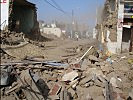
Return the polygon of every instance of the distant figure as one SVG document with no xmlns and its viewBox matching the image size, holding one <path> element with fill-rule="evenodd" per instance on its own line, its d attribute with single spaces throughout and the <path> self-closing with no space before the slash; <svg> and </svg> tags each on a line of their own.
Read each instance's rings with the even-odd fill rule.
<svg viewBox="0 0 133 100">
<path fill-rule="evenodd" d="M 75 35 L 77 42 L 79 40 L 79 36 L 77 32 Z"/>
</svg>

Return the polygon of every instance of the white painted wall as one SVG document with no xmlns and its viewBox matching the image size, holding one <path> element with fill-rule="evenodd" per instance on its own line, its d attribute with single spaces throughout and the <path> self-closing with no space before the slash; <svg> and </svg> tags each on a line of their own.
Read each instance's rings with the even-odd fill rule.
<svg viewBox="0 0 133 100">
<path fill-rule="evenodd" d="M 122 38 L 123 26 L 123 22 L 122 24 L 124 17 L 124 3 L 120 3 L 119 1 L 118 10 L 118 17 L 117 30 L 117 53 L 121 53 L 122 47 Z"/>
<path fill-rule="evenodd" d="M 106 40 L 108 41 L 107 44 L 108 51 L 114 54 L 116 54 L 117 50 L 117 42 L 111 42 L 110 38 L 109 40 L 110 31 L 108 29 L 107 32 L 107 36 Z"/>
<path fill-rule="evenodd" d="M 46 27 L 41 30 L 42 31 L 42 35 L 47 34 L 52 34 L 58 37 L 62 37 L 61 36 L 62 33 L 60 28 L 52 28 Z"/>
<path fill-rule="evenodd" d="M 8 21 L 9 13 L 9 0 L 4 0 L 5 3 L 3 3 L 3 0 L 1 0 L 0 6 L 2 7 L 0 7 L 1 11 L 1 15 L 0 20 L 2 21 L 0 21 L 2 25 L 1 24 L 1 29 L 2 31 L 5 27 L 6 26 L 8 25 Z M 3 25 L 2 23 L 5 21 L 5 23 Z"/>
</svg>

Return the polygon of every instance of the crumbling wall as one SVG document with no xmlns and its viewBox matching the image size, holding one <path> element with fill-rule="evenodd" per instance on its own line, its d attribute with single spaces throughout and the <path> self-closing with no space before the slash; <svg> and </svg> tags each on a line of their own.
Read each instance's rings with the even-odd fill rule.
<svg viewBox="0 0 133 100">
<path fill-rule="evenodd" d="M 16 31 L 26 33 L 26 34 L 31 32 L 31 30 L 32 32 L 35 27 L 36 29 L 37 23 L 37 19 L 36 8 L 34 4 L 32 4 L 25 0 L 19 1 L 21 0 L 14 0 L 12 5 L 11 3 L 10 5 L 10 9 L 11 11 L 10 16 L 9 20 L 10 19 L 9 29 L 12 31 Z M 18 26 L 18 27 L 15 26 L 19 25 Z M 38 27 L 39 29 L 39 26 Z"/>
<path fill-rule="evenodd" d="M 97 27 L 98 33 L 98 39 L 103 46 L 103 49 L 106 51 L 108 51 L 112 53 L 116 53 L 118 51 L 117 48 L 118 44 L 119 46 L 118 42 L 121 43 L 117 40 L 121 39 L 120 36 L 117 31 L 118 31 L 118 6 L 119 8 L 118 3 L 118 1 L 116 0 L 106 0 L 102 14 L 101 19 L 102 17 L 102 22 L 98 25 L 101 27 Z"/>
<path fill-rule="evenodd" d="M 105 6 L 103 12 L 103 23 L 102 24 L 104 28 L 103 27 L 103 32 L 105 30 L 109 30 L 110 32 L 109 37 L 108 37 L 111 41 L 112 42 L 117 42 L 117 18 L 118 20 L 117 15 L 117 6 L 115 6 L 116 4 L 114 3 L 117 3 L 113 0 L 107 0 L 105 4 Z M 106 34 L 108 33 L 103 33 Z M 115 4 L 112 4 L 113 3 Z"/>
<path fill-rule="evenodd" d="M 33 18 L 34 16 L 34 12 L 31 8 L 27 7 L 19 6 L 16 5 L 12 8 L 14 8 L 13 11 L 14 15 L 13 13 L 13 21 L 18 21 L 16 20 L 20 21 L 20 32 L 29 33 L 33 27 L 34 26 L 34 22 Z"/>
</svg>

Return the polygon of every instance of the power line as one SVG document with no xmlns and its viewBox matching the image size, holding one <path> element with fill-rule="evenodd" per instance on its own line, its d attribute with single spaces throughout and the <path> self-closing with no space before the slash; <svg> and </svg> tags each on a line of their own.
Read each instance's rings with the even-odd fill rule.
<svg viewBox="0 0 133 100">
<path fill-rule="evenodd" d="M 65 14 L 66 14 L 66 12 L 59 8 L 50 3 L 49 1 L 45 0 L 44 1 L 56 9 L 60 11 Z"/>
<path fill-rule="evenodd" d="M 71 17 L 68 13 L 61 8 L 55 0 L 51 0 L 55 5 L 57 7 L 61 10 L 65 12 L 65 15 L 66 13 L 68 17 Z"/>
<path fill-rule="evenodd" d="M 57 4 L 55 0 L 51 0 L 58 8 L 62 10 L 62 8 Z M 63 9 L 63 11 L 64 11 L 64 10 Z"/>
</svg>

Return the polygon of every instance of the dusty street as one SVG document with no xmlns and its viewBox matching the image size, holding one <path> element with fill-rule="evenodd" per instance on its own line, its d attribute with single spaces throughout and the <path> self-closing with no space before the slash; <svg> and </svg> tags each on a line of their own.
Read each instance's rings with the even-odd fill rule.
<svg viewBox="0 0 133 100">
<path fill-rule="evenodd" d="M 133 0 L 1 0 L 0 5 L 1 12 L 0 25 L 0 46 L 1 44 L 0 53 L 1 58 L 0 67 L 0 94 L 1 100 L 133 100 Z"/>
<path fill-rule="evenodd" d="M 53 39 L 55 40 L 44 42 L 39 42 L 38 44 L 30 43 L 23 44 L 19 46 L 11 45 L 13 46 L 6 45 L 2 45 L 3 53 L 2 51 L 1 68 L 2 68 L 1 73 L 2 77 L 1 84 L 3 84 L 1 88 L 2 98 L 4 100 L 8 99 L 13 100 L 16 98 L 21 99 L 29 99 L 33 98 L 36 100 L 37 98 L 47 100 L 63 99 L 64 100 L 86 100 L 90 99 L 95 100 L 111 100 L 105 98 L 114 98 L 114 100 L 118 100 L 118 98 L 124 99 L 132 97 L 133 77 L 133 61 L 132 63 L 133 53 L 127 53 L 119 55 L 112 55 L 111 57 L 106 54 L 99 52 L 98 43 L 95 39 L 84 39 L 76 40 L 64 39 L 66 40 L 58 39 Z M 4 84 L 8 86 L 11 84 L 11 88 L 5 87 L 3 88 Z M 6 71 L 9 71 L 7 76 L 3 76 L 6 75 Z M 25 85 L 29 85 L 29 87 L 25 88 Z M 33 81 L 32 84 L 28 81 Z M 36 93 L 41 93 L 41 95 Z M 32 98 L 31 94 L 34 96 Z M 67 97 L 69 99 L 64 99 Z M 5 77 L 8 77 L 6 80 Z"/>
<path fill-rule="evenodd" d="M 53 60 L 57 59 L 55 60 L 60 60 L 68 58 L 69 58 L 70 60 L 71 56 L 75 56 L 79 57 L 78 56 L 80 57 L 81 55 L 81 51 L 82 51 L 83 54 L 83 51 L 87 50 L 87 47 L 90 47 L 92 45 L 96 45 L 96 44 L 95 40 L 91 40 L 87 39 L 79 40 L 80 41 L 71 40 L 67 39 L 69 40 L 56 40 L 49 42 L 47 42 L 45 43 L 46 49 L 44 49 L 44 53 L 46 58 L 49 60 Z M 84 50 L 83 50 L 79 50 L 83 48 L 84 46 L 84 48 L 85 50 Z"/>
<path fill-rule="evenodd" d="M 59 61 L 63 59 L 67 59 L 69 58 L 70 60 L 71 56 L 77 56 L 78 58 L 79 54 L 81 57 L 81 53 L 85 52 L 85 50 L 88 50 L 86 49 L 92 45 L 94 46 L 98 46 L 97 45 L 96 41 L 92 39 L 93 40 L 85 39 L 77 41 L 68 39 L 64 40 L 59 40 L 61 39 L 57 40 L 56 40 L 45 42 L 39 43 L 41 44 L 45 44 L 45 46 L 44 47 L 40 47 L 39 49 L 39 47 L 32 44 L 30 44 L 30 43 L 18 48 L 10 48 L 5 50 L 8 54 L 19 59 L 22 59 L 26 57 L 27 56 L 31 57 L 38 56 L 43 56 L 45 60 L 55 60 Z M 84 50 L 80 50 L 80 49 L 84 49 Z"/>
</svg>

